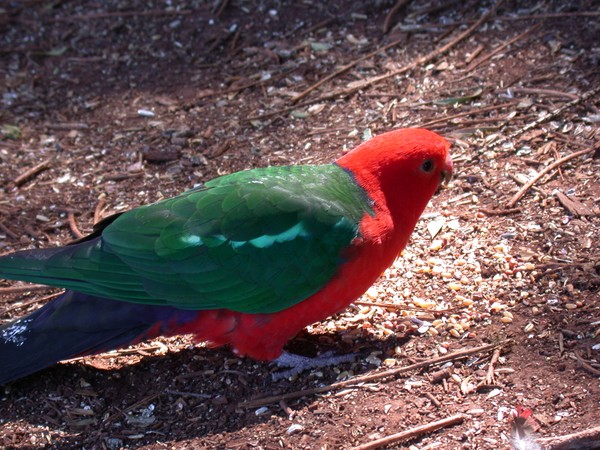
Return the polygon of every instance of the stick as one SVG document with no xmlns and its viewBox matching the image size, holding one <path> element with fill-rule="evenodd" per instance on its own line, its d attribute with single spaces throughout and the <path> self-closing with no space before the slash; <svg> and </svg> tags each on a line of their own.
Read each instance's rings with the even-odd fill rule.
<svg viewBox="0 0 600 450">
<path fill-rule="evenodd" d="M 13 184 L 18 187 L 25 183 L 29 178 L 33 177 L 43 171 L 50 167 L 50 163 L 53 159 L 53 157 L 50 157 L 18 176 L 13 180 Z"/>
<path fill-rule="evenodd" d="M 2 231 L 8 236 L 15 240 L 19 239 L 18 238 L 18 235 L 8 228 L 4 223 L 0 221 L 0 230 Z"/>
<path fill-rule="evenodd" d="M 582 367 L 589 372 L 597 376 L 600 376 L 600 370 L 598 370 L 593 367 L 585 361 L 577 351 L 574 352 L 577 360 Z"/>
<path fill-rule="evenodd" d="M 543 445 L 545 449 L 556 450 L 581 449 L 592 449 L 600 447 L 600 425 L 583 431 L 566 435 L 553 437 L 541 438 L 536 441 Z"/>
<path fill-rule="evenodd" d="M 129 412 L 143 405 L 148 402 L 153 400 L 158 397 L 163 393 L 156 393 L 148 396 L 138 401 L 128 407 L 113 414 L 102 421 L 104 424 L 112 422 L 115 418 L 121 415 L 125 415 Z"/>
<path fill-rule="evenodd" d="M 417 126 L 426 128 L 434 124 L 441 122 L 448 121 L 453 119 L 475 114 L 501 109 L 506 107 L 513 106 L 516 102 L 510 102 L 499 105 L 494 105 L 482 108 L 478 108 L 464 112 L 455 114 L 448 116 L 443 117 L 420 124 Z"/>
<path fill-rule="evenodd" d="M 465 415 L 461 414 L 452 416 L 412 428 L 408 430 L 387 436 L 383 438 L 372 441 L 368 443 L 351 448 L 351 450 L 371 450 L 380 448 L 388 445 L 397 443 L 411 439 L 440 429 L 462 423 L 466 417 Z"/>
<path fill-rule="evenodd" d="M 411 63 L 399 69 L 394 70 L 382 75 L 365 80 L 361 80 L 350 84 L 350 87 L 320 97 L 317 101 L 333 98 L 339 96 L 347 96 L 359 90 L 398 75 L 402 74 L 419 66 L 427 63 L 439 56 L 443 54 L 473 33 L 480 25 L 487 21 L 490 17 L 494 15 L 498 7 L 502 4 L 504 0 L 498 0 L 496 4 L 485 14 L 478 19 L 474 24 L 449 43 L 433 51 L 428 54 L 417 59 Z"/>
<path fill-rule="evenodd" d="M 488 385 L 491 385 L 495 383 L 495 365 L 499 358 L 501 353 L 499 348 L 496 348 L 493 353 L 488 369 L 485 380 Z"/>
<path fill-rule="evenodd" d="M 511 198 L 507 205 L 507 208 L 513 208 L 522 196 L 539 180 L 545 175 L 551 171 L 558 167 L 564 163 L 570 160 L 580 156 L 595 151 L 594 147 L 573 153 L 562 158 L 556 161 L 548 166 L 542 170 L 534 177 L 530 181 L 523 185 L 519 191 Z"/>
<path fill-rule="evenodd" d="M 229 0 L 222 0 L 219 5 L 218 8 L 213 8 L 213 12 L 215 15 L 215 17 L 219 17 L 223 12 L 227 6 L 229 2 Z"/>
<path fill-rule="evenodd" d="M 187 15 L 193 12 L 192 10 L 148 10 L 144 11 L 127 11 L 111 12 L 95 13 L 80 15 L 75 15 L 64 17 L 59 17 L 50 19 L 49 22 L 62 22 L 83 21 L 101 19 L 107 18 L 124 17 L 149 16 L 172 15 Z"/>
<path fill-rule="evenodd" d="M 497 210 L 482 208 L 478 211 L 480 211 L 489 216 L 501 216 L 513 214 L 522 212 L 522 208 L 514 208 L 501 210 Z"/>
<path fill-rule="evenodd" d="M 74 213 L 72 210 L 68 210 L 67 213 L 67 217 L 69 225 L 69 227 L 72 233 L 76 239 L 80 239 L 84 237 L 84 235 L 79 229 L 76 222 Z"/>
<path fill-rule="evenodd" d="M 55 294 L 50 294 L 42 297 L 33 299 L 28 301 L 13 305 L 1 311 L 0 312 L 0 316 L 3 316 L 9 312 L 15 310 L 23 308 L 32 304 L 42 303 L 48 300 L 56 297 L 60 295 L 60 293 L 53 293 Z"/>
<path fill-rule="evenodd" d="M 484 352 L 509 344 L 512 340 L 508 339 L 496 343 L 459 351 L 435 358 L 433 358 L 407 366 L 386 371 L 357 377 L 328 385 L 308 389 L 275 396 L 268 396 L 242 402 L 238 404 L 238 407 L 251 408 L 273 403 L 277 403 L 281 400 L 293 399 L 316 394 L 340 389 L 349 386 L 370 382 L 424 368 L 432 365 L 463 358 L 472 354 Z"/>
<path fill-rule="evenodd" d="M 579 97 L 564 104 L 548 114 L 533 121 L 516 130 L 512 133 L 494 141 L 489 143 L 488 145 L 489 149 L 516 137 L 545 122 L 552 119 L 560 114 L 567 109 L 589 99 L 600 91 L 600 86 L 597 87 L 587 92 Z"/>
<path fill-rule="evenodd" d="M 0 288 L 0 295 L 12 294 L 19 293 L 39 291 L 43 291 L 52 289 L 56 289 L 50 286 L 42 285 L 32 285 L 30 286 L 13 286 L 4 288 Z"/>
<path fill-rule="evenodd" d="M 359 63 L 379 53 L 397 45 L 404 42 L 404 38 L 395 41 L 385 46 L 367 54 L 360 58 L 344 66 L 322 79 L 315 83 L 293 98 L 292 97 L 292 102 L 295 103 L 303 98 L 311 92 L 319 87 L 328 81 L 344 73 Z"/>
<path fill-rule="evenodd" d="M 103 210 L 106 204 L 106 198 L 103 193 L 99 200 L 94 212 L 93 224 L 96 225 L 101 219 Z"/>
<path fill-rule="evenodd" d="M 187 397 L 206 399 L 211 399 L 212 395 L 190 392 L 179 391 L 170 389 L 165 389 L 165 393 L 172 395 Z"/>
<path fill-rule="evenodd" d="M 542 23 L 538 23 L 524 32 L 511 39 L 503 44 L 502 44 L 492 51 L 469 65 L 463 72 L 469 72 L 502 51 L 509 46 L 519 40 L 525 37 L 534 31 L 535 31 L 541 27 Z"/>
<path fill-rule="evenodd" d="M 397 2 L 391 9 L 387 15 L 384 22 L 382 31 L 385 35 L 388 32 L 391 26 L 391 22 L 393 18 L 398 12 L 401 8 L 409 2 L 409 0 L 398 0 Z"/>
<path fill-rule="evenodd" d="M 514 92 L 518 92 L 526 94 L 535 94 L 556 97 L 569 98 L 567 99 L 575 100 L 579 98 L 579 96 L 575 94 L 565 92 L 551 89 L 534 88 L 520 87 L 514 87 L 510 89 Z"/>
<path fill-rule="evenodd" d="M 414 306 L 415 307 L 407 308 L 406 306 L 393 303 L 385 302 L 378 302 L 362 301 L 358 300 L 352 303 L 355 305 L 364 306 L 379 307 L 394 310 L 413 312 L 417 313 L 421 311 L 425 311 L 430 314 L 436 315 L 440 315 L 454 313 L 460 308 L 449 308 L 441 310 L 434 310 L 426 308 Z"/>
</svg>

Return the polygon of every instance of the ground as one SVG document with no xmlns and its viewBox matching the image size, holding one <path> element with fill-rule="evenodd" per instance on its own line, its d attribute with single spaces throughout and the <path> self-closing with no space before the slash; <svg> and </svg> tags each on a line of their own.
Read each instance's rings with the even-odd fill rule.
<svg viewBox="0 0 600 450">
<path fill-rule="evenodd" d="M 597 426 L 600 411 L 599 136 L 600 29 L 597 1 L 502 2 L 452 1 L 411 2 L 291 1 L 60 1 L 20 0 L 0 5 L 0 50 L 3 108 L 0 114 L 0 251 L 57 246 L 88 232 L 99 218 L 178 193 L 219 175 L 253 167 L 329 162 L 371 135 L 399 127 L 424 126 L 451 140 L 456 175 L 450 185 L 432 200 L 403 255 L 362 298 L 339 315 L 309 328 L 290 343 L 288 349 L 311 355 L 327 351 L 358 354 L 357 360 L 272 382 L 273 365 L 236 357 L 228 350 L 192 346 L 188 337 L 161 339 L 115 352 L 60 364 L 7 386 L 0 396 L 0 448 L 134 448 L 138 449 L 189 448 L 349 448 L 460 413 L 462 422 L 387 445 L 391 448 L 508 449 L 511 411 L 520 406 L 532 409 L 539 438 L 563 435 Z M 7 322 L 39 307 L 59 291 L 4 281 L 0 301 L 1 320 Z M 431 359 L 494 343 L 500 346 L 441 363 Z M 309 389 L 357 378 L 314 394 Z M 419 362 L 425 367 L 401 373 L 392 371 Z M 258 404 L 249 401 L 266 396 L 280 396 Z M 528 180 L 532 188 L 516 196 Z"/>
</svg>

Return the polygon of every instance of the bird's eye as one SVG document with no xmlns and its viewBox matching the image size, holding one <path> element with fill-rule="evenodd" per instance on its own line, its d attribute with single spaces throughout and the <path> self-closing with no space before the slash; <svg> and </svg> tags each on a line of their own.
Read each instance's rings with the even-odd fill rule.
<svg viewBox="0 0 600 450">
<path fill-rule="evenodd" d="M 434 161 L 430 159 L 426 159 L 421 166 L 421 170 L 426 173 L 428 173 L 432 172 L 435 166 Z"/>
</svg>

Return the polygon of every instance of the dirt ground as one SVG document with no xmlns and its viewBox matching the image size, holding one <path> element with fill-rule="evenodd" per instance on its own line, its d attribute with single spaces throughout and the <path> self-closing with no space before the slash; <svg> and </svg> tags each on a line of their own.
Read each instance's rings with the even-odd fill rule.
<svg viewBox="0 0 600 450">
<path fill-rule="evenodd" d="M 235 357 L 229 350 L 193 347 L 187 337 L 156 340 L 132 348 L 54 366 L 6 387 L 0 398 L 0 448 L 197 449 L 353 448 L 393 434 L 461 413 L 459 423 L 388 445 L 390 449 L 508 449 L 511 411 L 520 406 L 532 409 L 539 437 L 561 436 L 598 426 L 600 414 L 600 182 L 600 16 L 597 1 L 498 2 L 456 1 L 399 2 L 383 1 L 102 1 L 22 0 L 0 4 L 0 62 L 2 105 L 0 120 L 0 252 L 65 244 L 107 215 L 173 195 L 215 176 L 253 167 L 331 161 L 369 136 L 398 127 L 423 126 L 439 132 L 452 141 L 456 178 L 430 204 L 403 255 L 359 301 L 334 318 L 310 327 L 289 344 L 289 349 L 308 356 L 328 351 L 359 354 L 357 360 L 272 382 L 273 365 Z M 39 307 L 58 291 L 3 281 L 0 300 L 0 320 L 9 321 Z M 495 343 L 499 346 L 464 356 L 453 353 Z M 422 367 L 402 372 L 395 370 L 421 361 Z M 527 181 L 532 187 L 517 195 Z"/>
</svg>

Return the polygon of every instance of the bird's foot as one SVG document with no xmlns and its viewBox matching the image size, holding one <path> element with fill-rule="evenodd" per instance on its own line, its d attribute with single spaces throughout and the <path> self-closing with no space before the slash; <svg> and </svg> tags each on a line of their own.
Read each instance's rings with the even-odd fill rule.
<svg viewBox="0 0 600 450">
<path fill-rule="evenodd" d="M 334 356 L 333 352 L 327 352 L 317 357 L 313 358 L 289 353 L 284 351 L 278 358 L 274 360 L 278 367 L 286 367 L 290 368 L 287 370 L 276 372 L 272 374 L 272 380 L 276 381 L 296 375 L 304 371 L 338 364 L 353 361 L 355 360 L 356 356 L 355 354 L 350 354 Z"/>
</svg>

